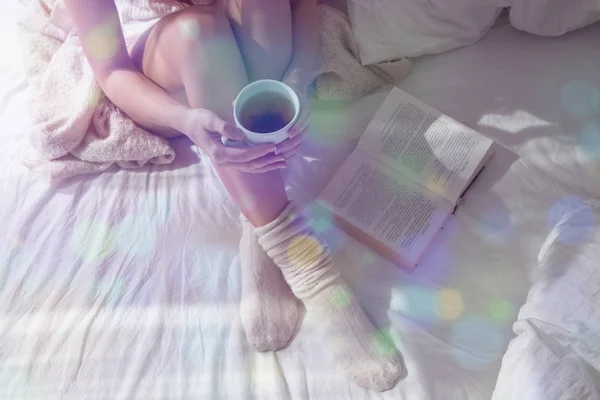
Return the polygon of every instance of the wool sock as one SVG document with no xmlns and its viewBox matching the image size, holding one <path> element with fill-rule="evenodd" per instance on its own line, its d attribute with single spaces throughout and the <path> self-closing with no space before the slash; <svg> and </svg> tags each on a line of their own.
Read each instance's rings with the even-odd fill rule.
<svg viewBox="0 0 600 400">
<path fill-rule="evenodd" d="M 340 275 L 340 270 L 334 263 L 330 253 L 311 229 L 309 222 L 296 208 L 291 202 L 282 213 L 272 222 L 264 226 L 255 228 L 260 243 L 281 270 L 285 279 L 296 296 L 305 303 L 307 315 L 311 314 L 323 323 L 319 328 L 323 335 L 335 364 L 344 374 L 361 386 L 372 390 L 383 391 L 392 388 L 401 376 L 402 366 L 398 352 L 385 334 L 377 331 L 362 310 L 351 290 Z"/>
<path fill-rule="evenodd" d="M 280 270 L 259 244 L 252 225 L 242 216 L 242 235 L 240 243 L 241 272 L 242 282 L 242 294 L 240 306 L 240 313 L 242 324 L 248 340 L 258 351 L 274 351 L 285 347 L 293 336 L 299 317 L 299 310 L 300 304 L 285 281 Z"/>
</svg>

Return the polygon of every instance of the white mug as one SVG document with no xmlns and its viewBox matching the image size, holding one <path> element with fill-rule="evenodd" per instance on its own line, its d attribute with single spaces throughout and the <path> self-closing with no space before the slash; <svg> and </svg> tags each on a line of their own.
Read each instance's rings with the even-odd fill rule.
<svg viewBox="0 0 600 400">
<path fill-rule="evenodd" d="M 245 141 L 254 145 L 269 143 L 279 144 L 288 138 L 288 130 L 294 125 L 298 118 L 300 113 L 300 102 L 297 94 L 291 87 L 279 81 L 266 79 L 253 82 L 242 89 L 236 98 L 233 112 L 236 125 L 243 133 L 245 137 Z M 242 125 L 240 121 L 240 112 L 244 107 L 247 102 L 255 96 L 266 92 L 274 92 L 282 95 L 291 103 L 294 108 L 294 113 L 293 117 L 287 125 L 277 131 L 266 133 L 259 133 L 251 131 Z M 222 136 L 222 141 L 226 146 L 228 143 L 233 146 L 234 141 L 230 141 L 226 138 Z"/>
</svg>

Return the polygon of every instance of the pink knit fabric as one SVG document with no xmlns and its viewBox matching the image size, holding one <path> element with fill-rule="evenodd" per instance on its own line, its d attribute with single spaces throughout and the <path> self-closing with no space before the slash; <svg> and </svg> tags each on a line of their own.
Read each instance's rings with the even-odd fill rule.
<svg viewBox="0 0 600 400">
<path fill-rule="evenodd" d="M 19 24 L 24 45 L 24 62 L 33 97 L 32 102 L 32 119 L 31 146 L 23 162 L 34 171 L 53 179 L 65 178 L 80 174 L 101 172 L 115 165 L 124 168 L 138 168 L 147 164 L 168 164 L 174 159 L 175 153 L 166 140 L 151 134 L 140 128 L 114 106 L 103 94 L 85 57 L 79 40 L 74 32 L 69 14 L 61 0 L 41 0 L 31 3 L 31 10 Z M 145 0 L 120 0 L 117 4 L 125 31 L 137 32 L 142 30 L 130 29 L 136 25 L 145 30 L 163 16 L 176 10 L 181 6 Z M 136 38 L 129 34 L 126 38 L 129 46 Z"/>
</svg>

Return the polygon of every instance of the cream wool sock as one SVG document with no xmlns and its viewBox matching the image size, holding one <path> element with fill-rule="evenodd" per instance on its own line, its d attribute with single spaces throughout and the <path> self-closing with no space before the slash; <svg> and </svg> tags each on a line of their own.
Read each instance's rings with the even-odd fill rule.
<svg viewBox="0 0 600 400">
<path fill-rule="evenodd" d="M 334 264 L 330 254 L 310 228 L 309 223 L 296 209 L 291 202 L 278 218 L 267 225 L 254 229 L 259 237 L 259 242 L 280 268 L 295 295 L 303 301 L 309 314 L 315 315 L 323 324 L 320 328 L 330 346 L 334 361 L 344 374 L 361 386 L 372 390 L 381 391 L 392 388 L 402 373 L 402 365 L 397 351 L 383 333 L 378 333 L 360 307 L 351 290 L 340 276 L 340 269 Z"/>
<path fill-rule="evenodd" d="M 240 243 L 240 250 L 242 281 L 242 294 L 240 308 L 240 313 L 242 324 L 248 340 L 258 351 L 274 351 L 285 347 L 292 337 L 299 317 L 299 302 L 284 279 L 280 270 L 262 248 L 252 226 L 246 219 L 242 217 L 242 235 Z"/>
</svg>

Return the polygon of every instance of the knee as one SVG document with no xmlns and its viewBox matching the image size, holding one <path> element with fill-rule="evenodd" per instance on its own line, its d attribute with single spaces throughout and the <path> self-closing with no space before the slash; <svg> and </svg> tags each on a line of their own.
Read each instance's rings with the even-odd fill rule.
<svg viewBox="0 0 600 400">
<path fill-rule="evenodd" d="M 229 22 L 223 12 L 216 7 L 210 6 L 198 6 L 187 8 L 175 14 L 170 22 L 172 45 L 193 46 L 198 43 L 213 39 L 217 39 L 221 36 L 226 36 L 230 30 Z"/>
<path fill-rule="evenodd" d="M 163 41 L 163 45 L 172 56 L 171 61 L 183 65 L 193 64 L 199 68 L 208 68 L 208 64 L 218 59 L 226 58 L 229 53 L 239 51 L 229 21 L 223 12 L 216 7 L 202 6 L 188 8 L 173 15 L 168 24 L 168 31 Z"/>
<path fill-rule="evenodd" d="M 228 20 L 224 13 L 218 8 L 213 6 L 196 6 L 187 8 L 163 18 L 155 28 L 149 40 L 149 45 L 156 48 L 155 53 L 160 54 L 160 62 L 168 66 L 173 70 L 178 70 L 193 65 L 199 69 L 208 68 L 209 61 L 218 58 L 222 58 L 225 50 L 237 50 L 237 46 Z"/>
</svg>

